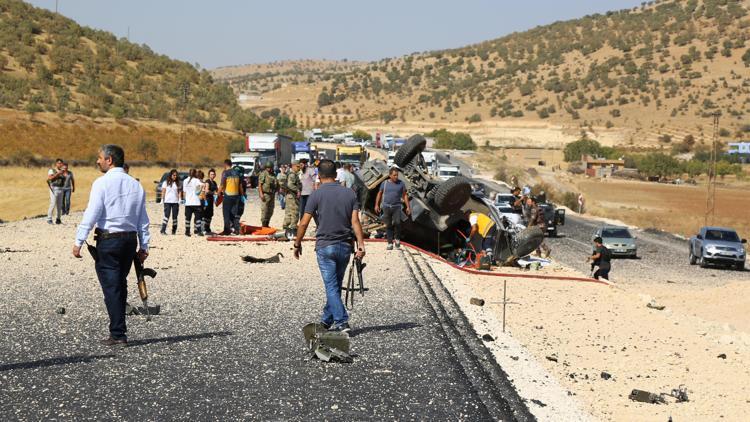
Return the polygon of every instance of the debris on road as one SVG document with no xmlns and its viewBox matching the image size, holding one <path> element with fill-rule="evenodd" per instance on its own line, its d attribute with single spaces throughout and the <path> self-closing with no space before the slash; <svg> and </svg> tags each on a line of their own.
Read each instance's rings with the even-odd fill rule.
<svg viewBox="0 0 750 422">
<path fill-rule="evenodd" d="M 635 401 L 646 403 L 657 404 L 666 404 L 666 402 L 662 395 L 651 393 L 647 391 L 635 389 L 630 392 L 629 399 Z"/>
<path fill-rule="evenodd" d="M 484 299 L 476 298 L 471 298 L 470 300 L 470 304 L 478 306 L 484 306 L 485 302 Z"/>
<path fill-rule="evenodd" d="M 601 373 L 601 378 L 605 380 L 608 380 L 612 378 L 612 375 L 607 372 L 603 371 Z"/>
<path fill-rule="evenodd" d="M 660 311 L 665 309 L 665 306 L 663 305 L 658 305 L 656 301 L 655 300 L 651 300 L 646 306 L 648 308 L 658 310 Z"/>
<path fill-rule="evenodd" d="M 727 357 L 728 356 L 724 353 L 720 354 L 716 357 L 722 359 L 726 359 Z"/>
<path fill-rule="evenodd" d="M 267 258 L 258 258 L 248 255 L 242 257 L 243 262 L 248 263 L 280 263 L 280 258 L 285 256 L 280 252 L 275 255 L 271 257 Z"/>
<path fill-rule="evenodd" d="M 558 358 L 557 357 L 553 355 L 548 355 L 550 356 L 546 356 L 546 359 L 553 362 L 558 362 Z"/>
<path fill-rule="evenodd" d="M 491 342 L 495 340 L 494 339 L 491 335 L 487 334 L 485 334 L 482 336 L 482 340 L 487 342 Z"/>
<path fill-rule="evenodd" d="M 62 307 L 58 307 L 56 310 L 56 313 L 60 315 L 64 315 L 66 312 L 66 308 Z"/>
</svg>

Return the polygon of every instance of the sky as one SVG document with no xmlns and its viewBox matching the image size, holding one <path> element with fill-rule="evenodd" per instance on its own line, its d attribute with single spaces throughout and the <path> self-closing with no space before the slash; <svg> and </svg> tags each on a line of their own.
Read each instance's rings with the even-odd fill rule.
<svg viewBox="0 0 750 422">
<path fill-rule="evenodd" d="M 206 68 L 293 59 L 374 60 L 417 52 L 458 47 L 499 37 L 542 25 L 592 14 L 638 6 L 642 2 L 633 0 L 532 0 L 520 1 L 498 0 L 316 0 L 277 0 L 273 1 L 229 0 L 57 0 L 58 12 L 85 26 L 109 31 L 120 37 L 127 36 L 129 27 L 131 41 L 148 45 L 156 52 Z M 54 11 L 56 0 L 29 0 L 31 4 Z"/>
</svg>

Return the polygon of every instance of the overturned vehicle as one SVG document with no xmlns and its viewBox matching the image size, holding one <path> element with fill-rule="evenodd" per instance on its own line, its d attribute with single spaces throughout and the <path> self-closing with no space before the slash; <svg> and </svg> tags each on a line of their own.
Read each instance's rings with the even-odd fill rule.
<svg viewBox="0 0 750 422">
<path fill-rule="evenodd" d="M 472 228 L 465 214 L 468 210 L 484 214 L 492 219 L 497 229 L 491 252 L 493 261 L 502 264 L 509 264 L 537 249 L 545 235 L 538 227 L 519 229 L 500 214 L 487 198 L 472 193 L 471 179 L 458 175 L 444 181 L 431 175 L 421 153 L 425 149 L 426 141 L 421 135 L 414 135 L 398 150 L 393 162 L 399 168 L 399 178 L 405 185 L 412 212 L 410 216 L 402 213 L 401 240 L 437 254 L 451 261 L 457 260 L 459 254 L 466 253 L 468 247 L 479 252 L 481 240 L 473 241 L 473 248 L 468 244 L 466 238 Z M 375 209 L 375 202 L 380 186 L 388 177 L 389 167 L 384 160 L 370 160 L 356 173 L 355 187 L 364 215 L 363 228 L 372 235 L 385 227 Z"/>
</svg>

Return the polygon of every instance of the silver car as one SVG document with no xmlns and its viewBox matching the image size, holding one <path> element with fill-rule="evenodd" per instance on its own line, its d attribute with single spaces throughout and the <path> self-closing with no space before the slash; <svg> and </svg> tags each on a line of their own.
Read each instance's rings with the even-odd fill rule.
<svg viewBox="0 0 750 422">
<path fill-rule="evenodd" d="M 720 227 L 702 227 L 698 234 L 690 238 L 689 243 L 689 261 L 691 265 L 699 264 L 702 268 L 710 264 L 722 265 L 732 267 L 740 271 L 744 270 L 746 258 L 746 251 L 744 246 L 747 242 L 746 239 L 741 239 L 733 229 Z"/>
<path fill-rule="evenodd" d="M 604 225 L 596 230 L 592 238 L 601 237 L 603 245 L 610 250 L 613 257 L 620 257 L 637 258 L 637 250 L 636 237 L 632 235 L 627 227 L 610 225 Z"/>
</svg>

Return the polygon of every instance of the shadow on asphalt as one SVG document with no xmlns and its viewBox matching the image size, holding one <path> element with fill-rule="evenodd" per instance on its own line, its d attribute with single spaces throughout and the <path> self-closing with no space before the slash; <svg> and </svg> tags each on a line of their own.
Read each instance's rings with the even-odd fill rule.
<svg viewBox="0 0 750 422">
<path fill-rule="evenodd" d="M 351 338 L 352 337 L 372 332 L 387 333 L 401 331 L 415 328 L 420 327 L 423 325 L 411 322 L 407 322 L 405 323 L 400 323 L 396 324 L 375 326 L 365 327 L 357 329 L 352 329 L 349 334 Z"/>
<path fill-rule="evenodd" d="M 0 372 L 18 369 L 34 369 L 62 365 L 91 362 L 96 360 L 114 358 L 116 354 L 108 354 L 106 355 L 78 355 L 63 357 L 58 357 L 27 362 L 23 362 L 0 365 Z"/>
<path fill-rule="evenodd" d="M 233 335 L 233 332 L 229 331 L 223 331 L 219 332 L 213 332 L 190 335 L 174 336 L 159 338 L 128 341 L 128 348 L 160 343 L 177 343 L 179 342 L 213 338 L 216 337 L 224 337 Z"/>
</svg>

